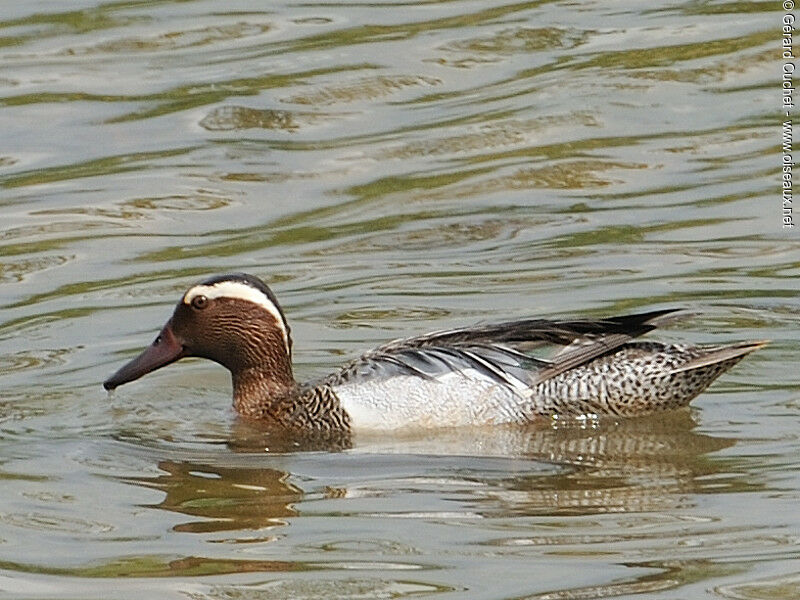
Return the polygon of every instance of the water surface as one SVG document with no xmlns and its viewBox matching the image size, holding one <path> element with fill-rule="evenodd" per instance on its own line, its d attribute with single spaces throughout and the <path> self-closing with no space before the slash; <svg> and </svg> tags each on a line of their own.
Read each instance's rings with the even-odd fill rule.
<svg viewBox="0 0 800 600">
<path fill-rule="evenodd" d="M 494 2 L 465 0 L 392 2 L 159 2 L 74 0 L 4 3 L 0 10 L 0 414 L 0 598 L 462 598 L 485 599 L 689 598 L 796 599 L 800 585 L 800 467 L 797 308 L 800 247 L 796 233 L 782 229 L 778 186 L 779 2 Z M 228 375 L 213 364 L 187 361 L 106 395 L 99 382 L 152 339 L 181 292 L 198 278 L 239 269 L 264 277 L 281 300 L 292 325 L 297 376 L 310 378 L 387 339 L 474 322 L 528 316 L 602 315 L 683 305 L 694 315 L 661 334 L 659 339 L 714 342 L 768 338 L 774 342 L 727 374 L 685 412 L 635 420 L 357 437 L 345 446 L 303 447 L 238 421 L 230 407 Z"/>
</svg>

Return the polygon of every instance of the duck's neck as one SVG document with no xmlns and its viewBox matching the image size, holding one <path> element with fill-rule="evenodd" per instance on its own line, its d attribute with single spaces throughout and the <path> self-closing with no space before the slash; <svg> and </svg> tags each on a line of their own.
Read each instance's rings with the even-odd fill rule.
<svg viewBox="0 0 800 600">
<path fill-rule="evenodd" d="M 268 378 L 262 369 L 244 369 L 233 375 L 234 398 L 233 403 L 237 412 L 245 418 L 256 419 L 283 429 L 305 431 L 348 431 L 350 427 L 350 420 L 332 389 L 327 386 L 300 386 L 288 372 L 288 377 L 276 378 L 272 374 Z"/>
<path fill-rule="evenodd" d="M 291 355 L 287 347 L 286 353 L 282 351 L 284 342 L 275 331 L 266 328 L 258 334 L 248 336 L 230 352 L 226 352 L 221 363 L 231 372 L 233 388 L 233 404 L 237 412 L 244 417 L 259 419 L 269 419 L 276 401 L 295 392 L 297 385 L 293 376 Z"/>
<path fill-rule="evenodd" d="M 236 411 L 241 415 L 248 418 L 278 420 L 280 410 L 287 400 L 298 395 L 298 386 L 293 377 L 290 369 L 278 371 L 266 371 L 262 368 L 254 367 L 238 370 L 232 374 L 233 392 L 233 404 Z"/>
</svg>

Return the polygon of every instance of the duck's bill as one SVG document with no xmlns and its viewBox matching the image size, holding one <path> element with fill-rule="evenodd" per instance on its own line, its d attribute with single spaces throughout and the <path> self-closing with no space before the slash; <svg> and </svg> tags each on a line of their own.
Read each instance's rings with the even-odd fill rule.
<svg viewBox="0 0 800 600">
<path fill-rule="evenodd" d="M 149 373 L 174 362 L 186 355 L 186 350 L 180 341 L 174 334 L 171 327 L 169 321 L 162 330 L 156 340 L 138 356 L 123 366 L 102 384 L 106 390 L 112 390 L 121 385 L 135 380 Z"/>
</svg>

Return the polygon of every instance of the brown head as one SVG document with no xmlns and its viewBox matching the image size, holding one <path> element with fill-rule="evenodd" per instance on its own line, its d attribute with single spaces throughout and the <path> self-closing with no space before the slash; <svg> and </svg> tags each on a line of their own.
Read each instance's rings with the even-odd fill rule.
<svg viewBox="0 0 800 600">
<path fill-rule="evenodd" d="M 185 357 L 201 357 L 217 362 L 228 369 L 232 374 L 237 407 L 241 412 L 240 397 L 247 395 L 281 395 L 294 386 L 291 363 L 291 343 L 290 329 L 274 294 L 261 280 L 248 274 L 235 273 L 212 277 L 190 288 L 179 301 L 172 315 L 152 344 L 137 357 L 122 367 L 103 383 L 104 387 L 110 390 Z"/>
</svg>

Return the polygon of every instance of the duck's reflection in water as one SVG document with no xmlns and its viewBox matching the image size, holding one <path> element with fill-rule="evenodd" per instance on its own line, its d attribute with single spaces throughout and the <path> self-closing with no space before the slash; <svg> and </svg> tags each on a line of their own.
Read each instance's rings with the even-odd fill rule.
<svg viewBox="0 0 800 600">
<path fill-rule="evenodd" d="M 370 451 L 392 451 L 419 454 L 451 454 L 529 459 L 559 467 L 553 470 L 526 469 L 524 464 L 511 464 L 507 474 L 499 474 L 493 467 L 491 477 L 483 478 L 479 467 L 469 476 L 485 483 L 474 490 L 475 509 L 494 515 L 577 515 L 610 512 L 639 512 L 675 508 L 691 502 L 689 495 L 709 491 L 719 492 L 728 482 L 718 472 L 727 469 L 726 463 L 708 455 L 733 445 L 737 440 L 710 436 L 695 431 L 696 423 L 688 411 L 678 411 L 634 419 L 568 422 L 546 427 L 512 427 L 434 432 L 404 440 L 362 439 L 355 448 Z M 462 472 L 465 464 L 462 460 L 458 466 Z"/>
<path fill-rule="evenodd" d="M 687 412 L 681 411 L 654 417 L 607 422 L 587 422 L 545 427 L 500 427 L 439 430 L 400 435 L 359 435 L 353 438 L 303 439 L 260 429 L 244 422 L 238 424 L 227 446 L 232 452 L 201 458 L 161 460 L 158 465 L 164 474 L 134 481 L 164 491 L 165 497 L 156 507 L 204 519 L 176 525 L 175 530 L 202 533 L 239 530 L 267 530 L 285 524 L 285 519 L 303 514 L 299 505 L 306 493 L 289 481 L 292 462 L 305 450 L 346 450 L 342 461 L 358 457 L 361 470 L 374 460 L 376 471 L 362 481 L 325 481 L 339 498 L 364 495 L 365 490 L 377 498 L 391 496 L 397 478 L 468 480 L 470 484 L 463 500 L 471 509 L 487 516 L 579 515 L 607 512 L 639 512 L 677 508 L 691 502 L 690 495 L 710 491 L 719 492 L 725 478 L 717 474 L 726 468 L 725 463 L 708 455 L 732 445 L 736 440 L 708 436 L 694 431 L 696 424 Z M 380 472 L 386 455 L 410 457 L 403 470 Z M 272 468 L 278 463 L 287 470 Z M 292 452 L 281 458 L 275 454 Z"/>
<path fill-rule="evenodd" d="M 154 478 L 139 478 L 133 482 L 163 491 L 166 497 L 154 507 L 203 519 L 199 521 L 194 520 L 174 526 L 175 531 L 202 533 L 242 530 L 261 530 L 286 524 L 284 519 L 298 514 L 292 504 L 303 499 L 302 491 L 288 482 L 286 472 L 270 468 L 234 466 L 221 466 L 217 464 L 174 460 L 162 460 L 157 464 L 164 473 Z"/>
</svg>

